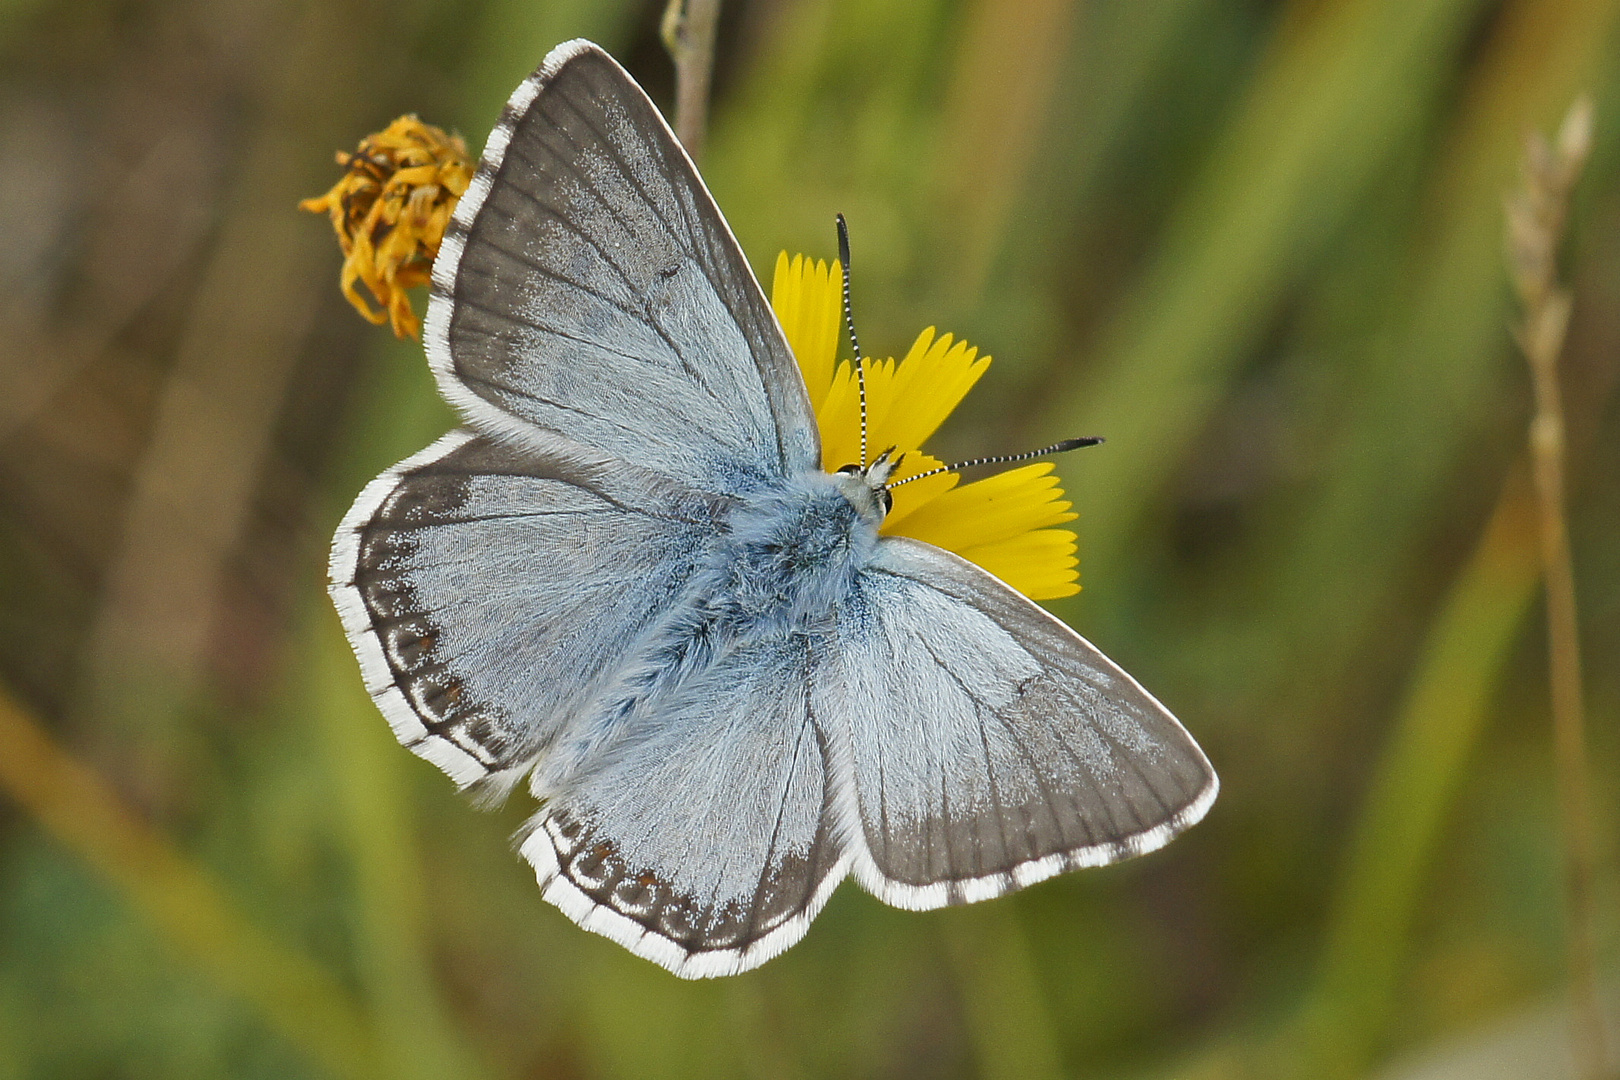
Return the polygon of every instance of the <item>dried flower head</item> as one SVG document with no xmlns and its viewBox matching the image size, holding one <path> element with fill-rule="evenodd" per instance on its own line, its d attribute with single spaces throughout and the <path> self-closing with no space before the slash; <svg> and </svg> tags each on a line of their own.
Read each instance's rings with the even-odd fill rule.
<svg viewBox="0 0 1620 1080">
<path fill-rule="evenodd" d="M 300 209 L 328 213 L 345 257 L 340 280 L 343 294 L 364 317 L 377 324 L 389 321 L 397 337 L 419 337 L 421 327 L 406 290 L 429 282 L 431 267 L 453 208 L 472 178 L 473 166 L 463 140 L 408 114 L 395 120 L 384 131 L 363 138 L 354 154 L 339 152 L 335 159 L 347 172 L 325 195 L 300 202 Z M 363 282 L 381 309 L 374 308 L 355 286 Z"/>
</svg>

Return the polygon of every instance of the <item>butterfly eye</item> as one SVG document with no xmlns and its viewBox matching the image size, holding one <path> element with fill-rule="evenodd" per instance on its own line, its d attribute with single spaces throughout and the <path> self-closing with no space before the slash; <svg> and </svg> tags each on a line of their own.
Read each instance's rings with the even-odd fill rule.
<svg viewBox="0 0 1620 1080">
<path fill-rule="evenodd" d="M 880 487 L 876 489 L 877 498 L 882 508 L 884 514 L 886 515 L 892 510 L 892 496 L 889 490 L 885 487 Z"/>
<path fill-rule="evenodd" d="M 850 464 L 841 467 L 835 471 L 839 474 L 848 475 L 857 475 L 862 471 L 858 465 Z"/>
</svg>

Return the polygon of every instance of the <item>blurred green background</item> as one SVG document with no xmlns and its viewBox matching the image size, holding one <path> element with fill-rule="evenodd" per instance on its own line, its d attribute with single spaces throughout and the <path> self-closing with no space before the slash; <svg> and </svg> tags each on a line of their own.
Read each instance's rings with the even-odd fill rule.
<svg viewBox="0 0 1620 1080">
<path fill-rule="evenodd" d="M 337 294 L 338 255 L 325 222 L 293 208 L 337 178 L 331 154 L 409 110 L 481 144 L 506 95 L 557 41 L 593 36 L 667 104 L 673 83 L 652 0 L 3 0 L 0 25 L 0 759 L 0 1078 L 1142 1077 L 1551 1078 L 1567 1075 L 1564 938 L 1539 578 L 1522 453 L 1530 392 L 1502 262 L 1502 210 L 1528 129 L 1550 130 L 1579 91 L 1597 99 L 1597 147 L 1576 201 L 1565 271 L 1576 300 L 1565 360 L 1572 504 L 1598 827 L 1599 967 L 1616 967 L 1615 817 L 1620 738 L 1620 84 L 1615 1 L 1573 0 L 727 0 L 706 176 L 756 267 L 768 272 L 779 248 L 831 257 L 835 211 L 853 224 L 862 338 L 876 355 L 900 353 L 924 324 L 964 335 L 997 362 L 935 446 L 942 457 L 1013 451 L 1077 433 L 1110 440 L 1059 465 L 1080 516 L 1083 594 L 1054 607 L 1168 703 L 1202 742 L 1225 782 L 1210 818 L 1161 853 L 966 909 L 904 914 L 846 884 L 802 943 L 758 972 L 684 984 L 546 906 L 508 843 L 528 800 L 481 814 L 436 769 L 397 747 L 366 695 L 322 588 L 327 537 L 361 484 L 451 425 L 418 349 L 360 321 Z"/>
</svg>

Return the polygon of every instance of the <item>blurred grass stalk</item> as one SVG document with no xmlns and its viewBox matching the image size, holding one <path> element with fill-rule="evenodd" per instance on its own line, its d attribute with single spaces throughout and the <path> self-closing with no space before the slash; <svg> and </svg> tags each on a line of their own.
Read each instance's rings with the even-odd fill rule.
<svg viewBox="0 0 1620 1080">
<path fill-rule="evenodd" d="M 1521 458 L 1511 471 L 1479 543 L 1452 586 L 1435 619 L 1355 829 L 1340 891 L 1330 919 L 1323 967 L 1296 1023 L 1265 1055 L 1277 1075 L 1349 1076 L 1358 1074 L 1375 1055 L 1390 1020 L 1403 972 L 1410 928 L 1464 768 L 1488 716 L 1492 691 L 1522 623 L 1528 616 L 1543 573 L 1532 461 Z M 1599 393 L 1585 405 L 1596 413 L 1605 394 Z M 1558 54 L 1538 46 L 1535 52 L 1545 60 Z M 1497 115 L 1498 136 L 1507 116 Z"/>
<path fill-rule="evenodd" d="M 1534 513 L 1527 469 L 1522 461 L 1511 471 L 1482 536 L 1435 617 L 1352 836 L 1343 881 L 1330 916 L 1323 966 L 1296 1022 L 1265 1054 L 1268 1075 L 1307 1075 L 1321 1079 L 1360 1075 L 1374 1056 L 1392 1016 L 1419 898 L 1466 764 L 1486 720 L 1497 680 L 1532 604 L 1540 570 L 1534 539 Z"/>
<path fill-rule="evenodd" d="M 669 0 L 661 21 L 662 38 L 675 66 L 676 91 L 674 130 L 694 163 L 701 159 L 706 135 L 720 6 L 720 0 Z"/>
<path fill-rule="evenodd" d="M 255 125 L 245 136 L 234 183 L 186 319 L 124 507 L 119 546 L 104 573 L 76 687 L 76 719 L 102 739 L 151 796 L 168 797 L 187 783 L 185 711 L 207 693 L 207 658 L 219 625 L 221 579 L 246 526 L 321 291 L 326 290 L 329 240 L 287 209 L 291 193 L 312 190 L 330 166 L 305 153 L 311 142 L 335 147 L 349 142 L 385 91 L 382 58 L 409 37 L 413 20 L 402 16 L 378 28 L 364 0 L 307 7 L 287 0 L 259 0 L 220 7 L 244 19 L 287 19 L 274 54 L 255 58 L 252 81 Z M 373 48 L 357 57 L 351 43 L 374 34 Z"/>
<path fill-rule="evenodd" d="M 1296 528 L 1293 551 L 1270 581 L 1268 603 L 1295 632 L 1317 634 L 1324 666 L 1318 685 L 1333 688 L 1354 677 L 1366 643 L 1385 633 L 1384 622 L 1404 600 L 1379 583 L 1411 581 L 1411 554 L 1432 539 L 1432 507 L 1454 495 L 1459 466 L 1498 434 L 1497 403 L 1518 388 L 1509 381 L 1502 300 L 1501 197 L 1516 175 L 1523 131 L 1557 114 L 1598 69 L 1617 17 L 1615 0 L 1515 0 L 1494 12 L 1471 55 L 1452 118 L 1436 119 L 1436 153 L 1419 207 L 1422 225 L 1386 302 L 1390 312 L 1348 398 L 1341 433 L 1320 465 L 1321 495 Z M 1297 703 L 1304 713 L 1333 708 L 1330 694 Z"/>
<path fill-rule="evenodd" d="M 1565 504 L 1565 426 L 1558 369 L 1571 311 L 1571 295 L 1558 279 L 1558 257 L 1563 242 L 1570 198 L 1592 148 L 1593 106 L 1584 96 L 1570 109 L 1552 145 L 1537 132 L 1528 137 L 1523 165 L 1524 187 L 1506 202 L 1507 248 L 1514 286 L 1525 314 L 1516 336 L 1532 373 L 1535 411 L 1529 430 L 1529 449 L 1537 499 L 1541 563 L 1545 590 L 1551 698 L 1559 808 L 1564 845 L 1568 960 L 1574 1018 L 1575 1057 L 1583 1080 L 1602 1080 L 1610 1075 L 1596 981 L 1593 897 L 1594 858 L 1576 597 Z"/>
<path fill-rule="evenodd" d="M 1458 576 L 1434 620 L 1351 841 L 1344 880 L 1330 921 L 1322 970 L 1294 1026 L 1262 1053 L 1263 1071 L 1273 1075 L 1354 1076 L 1371 1060 L 1393 1014 L 1416 907 L 1464 768 L 1488 716 L 1494 687 L 1542 580 L 1548 528 L 1559 534 L 1566 573 L 1569 555 L 1560 507 L 1555 527 L 1546 517 L 1542 451 L 1533 435 L 1531 453 L 1514 464 L 1476 549 Z M 1577 1056 L 1586 1080 L 1604 1077 L 1601 1020 L 1597 1010 L 1590 932 L 1590 819 L 1584 805 L 1584 754 L 1578 754 L 1581 829 L 1587 834 L 1579 902 L 1586 906 L 1584 940 L 1572 933 L 1571 962 L 1580 1035 Z M 1559 299 L 1553 271 L 1562 225 L 1561 206 L 1556 223 L 1534 240 L 1545 247 L 1545 284 L 1528 318 L 1546 320 L 1533 347 L 1556 358 L 1567 322 L 1568 296 Z M 1556 488 L 1562 492 L 1562 418 L 1558 419 Z M 1573 648 L 1573 591 L 1568 594 L 1568 641 L 1553 648 Z M 1574 141 L 1583 120 L 1577 109 L 1568 140 Z"/>
<path fill-rule="evenodd" d="M 217 984 L 255 1006 L 269 1027 L 333 1076 L 354 1080 L 376 1080 L 389 1074 L 368 1018 L 346 989 L 315 961 L 263 932 L 229 899 L 213 875 L 178 850 L 164 835 L 146 823 L 92 770 L 59 745 L 4 687 L 0 689 L 0 785 L 52 835 L 112 883 L 139 913 Z"/>
<path fill-rule="evenodd" d="M 252 76 L 258 123 L 246 140 L 239 173 L 197 294 L 190 303 L 185 333 L 136 476 L 120 549 L 113 560 L 83 669 L 80 708 L 103 739 L 110 737 L 135 785 L 161 793 L 181 787 L 186 709 L 205 697 L 203 664 L 218 602 L 220 568 L 236 541 L 265 461 L 272 431 L 325 277 L 327 243 L 289 209 L 294 193 L 310 190 L 326 165 L 304 152 L 310 144 L 341 145 L 388 91 L 378 71 L 420 23 L 414 12 L 392 20 L 377 34 L 373 8 L 361 2 L 309 8 L 270 0 L 241 8 L 257 18 L 295 17 Z M 83 859 L 194 968 L 254 1008 L 265 1025 L 325 1073 L 354 1079 L 402 1076 L 390 1027 L 392 999 L 367 986 L 374 999 L 362 1004 L 332 972 L 295 946 L 268 933 L 232 899 L 216 876 L 126 804 L 94 770 L 57 744 L 38 722 L 0 690 L 0 784 L 55 838 Z M 357 58 L 352 45 L 366 30 L 375 47 Z"/>
<path fill-rule="evenodd" d="M 961 36 L 951 61 L 938 142 L 935 197 L 942 219 L 952 221 L 950 236 L 955 264 L 950 280 L 942 285 L 948 311 L 978 309 L 1014 212 L 1055 112 L 1053 99 L 1077 48 L 1075 26 L 1082 21 L 1079 0 L 976 0 L 963 8 Z M 1153 30 L 1174 22 L 1187 5 L 1172 4 L 1152 13 L 1152 23 L 1142 36 L 1157 45 Z M 972 168 L 955 167 L 966 160 L 974 163 Z"/>
<path fill-rule="evenodd" d="M 947 92 L 938 139 L 940 162 L 975 161 L 974 169 L 938 168 L 939 190 L 933 193 L 942 217 L 953 222 L 953 242 L 961 248 L 955 280 L 945 286 L 949 306 L 971 310 L 979 305 L 996 255 L 1047 125 L 1063 63 L 1075 46 L 1073 30 L 1080 17 L 1076 0 L 975 0 L 962 8 L 960 38 L 954 48 L 946 77 Z M 938 924 L 961 999 L 968 1037 L 983 1080 L 1057 1080 L 1065 1075 L 1060 1037 L 1018 905 L 1004 901 L 941 914 Z"/>
<path fill-rule="evenodd" d="M 451 1076 L 461 1080 L 480 1080 L 493 1074 L 464 1038 L 435 971 L 425 862 L 408 791 L 409 765 L 385 725 L 375 721 L 373 705 L 359 680 L 338 623 L 322 597 L 311 597 L 319 628 L 305 637 L 320 646 L 305 662 L 305 712 L 321 729 L 319 746 L 329 760 L 336 834 L 346 845 L 353 892 L 349 914 L 356 976 L 371 1013 L 391 1080 L 423 1080 Z"/>
</svg>

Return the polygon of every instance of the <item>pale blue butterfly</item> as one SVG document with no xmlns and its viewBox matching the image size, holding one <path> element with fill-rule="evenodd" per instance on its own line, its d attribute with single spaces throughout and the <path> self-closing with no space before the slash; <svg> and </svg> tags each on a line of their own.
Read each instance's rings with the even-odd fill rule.
<svg viewBox="0 0 1620 1080">
<path fill-rule="evenodd" d="M 604 51 L 581 40 L 559 46 L 509 100 L 436 259 L 424 337 L 433 374 L 467 425 L 380 476 L 359 495 L 334 538 L 330 588 L 371 693 L 402 743 L 484 798 L 503 798 L 525 774 L 540 804 L 521 841 L 546 897 L 572 919 L 686 978 L 754 968 L 795 942 L 847 874 L 888 903 L 913 910 L 993 897 L 1076 867 L 1105 864 L 1156 849 L 1204 815 L 1218 790 L 1209 762 L 1172 715 L 1120 668 L 1046 612 L 970 562 L 918 541 L 880 536 L 888 462 L 827 474 L 802 377 L 753 273 L 695 169 L 646 95 Z"/>
</svg>

